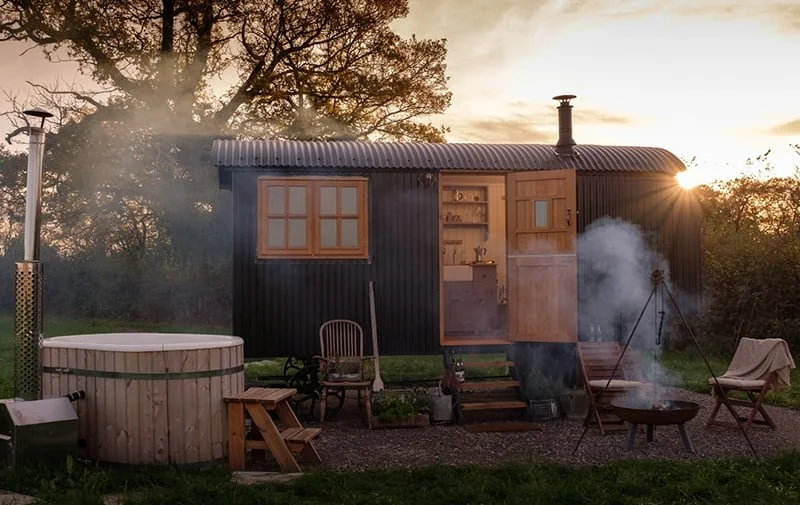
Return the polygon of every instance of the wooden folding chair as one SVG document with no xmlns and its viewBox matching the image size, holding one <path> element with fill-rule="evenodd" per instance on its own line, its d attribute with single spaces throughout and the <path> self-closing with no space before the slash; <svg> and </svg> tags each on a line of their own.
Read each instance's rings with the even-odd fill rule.
<svg viewBox="0 0 800 505">
<path fill-rule="evenodd" d="M 636 391 L 640 391 L 648 384 L 642 381 L 628 379 L 633 377 L 634 360 L 630 350 L 625 355 L 615 371 L 614 368 L 620 358 L 621 350 L 618 342 L 614 341 L 606 342 L 577 342 L 577 348 L 583 379 L 584 388 L 589 399 L 589 409 L 583 425 L 587 426 L 593 422 L 597 424 L 602 434 L 611 429 L 624 429 L 624 421 L 612 413 L 611 404 L 613 400 Z"/>
<path fill-rule="evenodd" d="M 753 425 L 762 426 L 767 426 L 774 430 L 776 426 L 764 408 L 763 401 L 766 395 L 770 391 L 776 373 L 772 372 L 765 380 L 752 380 L 718 377 L 719 385 L 715 384 L 712 377 L 710 380 L 716 403 L 708 420 L 706 426 L 718 425 L 717 426 L 737 427 L 737 423 L 717 420 L 716 417 L 724 403 L 723 396 L 727 396 L 729 404 L 733 407 L 739 406 L 748 408 L 748 415 L 741 415 L 735 411 L 730 413 L 739 419 L 746 431 Z M 730 397 L 733 392 L 743 392 L 748 398 L 747 400 Z M 756 417 L 757 413 L 761 415 L 760 419 Z"/>
<path fill-rule="evenodd" d="M 320 422 L 324 422 L 329 389 L 342 389 L 346 392 L 349 388 L 357 390 L 359 404 L 362 404 L 362 392 L 367 425 L 371 429 L 371 398 L 372 382 L 368 377 L 367 365 L 369 361 L 374 360 L 375 356 L 364 356 L 363 330 L 359 324 L 350 320 L 338 319 L 325 322 L 320 328 L 320 343 L 322 354 L 316 358 L 320 361 L 320 371 L 322 391 L 320 414 Z"/>
<path fill-rule="evenodd" d="M 784 340 L 778 339 L 760 339 L 742 338 L 726 372 L 715 381 L 713 377 L 707 379 L 717 401 L 705 426 L 716 425 L 720 426 L 737 427 L 737 423 L 721 421 L 716 418 L 726 397 L 731 415 L 739 419 L 746 431 L 753 426 L 768 427 L 774 430 L 776 426 L 764 407 L 763 402 L 767 394 L 772 390 L 781 389 L 789 386 L 789 370 L 796 367 Z M 743 407 L 747 409 L 745 415 L 741 415 L 734 407 Z M 732 397 L 735 392 L 743 393 L 748 399 Z M 748 355 L 751 361 L 761 359 L 760 363 L 748 363 Z"/>
</svg>

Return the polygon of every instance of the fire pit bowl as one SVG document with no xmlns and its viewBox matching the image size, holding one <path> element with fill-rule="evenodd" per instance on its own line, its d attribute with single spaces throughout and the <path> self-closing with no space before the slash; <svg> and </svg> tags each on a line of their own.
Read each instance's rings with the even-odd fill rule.
<svg viewBox="0 0 800 505">
<path fill-rule="evenodd" d="M 676 425 L 686 450 L 692 454 L 694 451 L 693 445 L 684 424 L 694 418 L 699 411 L 699 404 L 691 402 L 675 400 L 646 400 L 638 399 L 625 399 L 612 402 L 611 406 L 617 416 L 630 424 L 628 432 L 626 451 L 633 449 L 638 424 L 647 425 L 647 441 L 652 442 L 655 425 Z"/>
<path fill-rule="evenodd" d="M 696 403 L 676 400 L 663 400 L 647 401 L 638 399 L 634 400 L 612 401 L 612 407 L 616 415 L 625 421 L 635 424 L 656 425 L 665 425 L 680 424 L 690 421 L 698 414 L 700 406 Z"/>
</svg>

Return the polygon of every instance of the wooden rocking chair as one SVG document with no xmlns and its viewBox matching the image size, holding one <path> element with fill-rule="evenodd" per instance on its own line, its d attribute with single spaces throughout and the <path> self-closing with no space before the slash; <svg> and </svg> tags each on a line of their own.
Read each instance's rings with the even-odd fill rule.
<svg viewBox="0 0 800 505">
<path fill-rule="evenodd" d="M 781 339 L 762 339 L 742 338 L 726 372 L 715 381 L 713 377 L 708 379 L 716 400 L 716 404 L 705 426 L 718 425 L 732 427 L 737 427 L 736 423 L 720 421 L 715 418 L 724 402 L 724 396 L 728 399 L 732 415 L 738 418 L 746 431 L 753 425 L 770 427 L 773 431 L 777 427 L 764 408 L 763 401 L 769 391 L 788 388 L 790 384 L 790 371 L 795 365 L 787 343 Z M 730 398 L 730 395 L 735 392 L 745 393 L 747 399 Z M 734 410 L 733 406 L 746 407 L 746 415 L 741 415 Z"/>
<path fill-rule="evenodd" d="M 624 429 L 624 422 L 612 413 L 611 404 L 613 400 L 649 386 L 646 382 L 631 379 L 638 379 L 640 374 L 635 373 L 634 356 L 632 350 L 628 350 L 616 370 L 614 368 L 620 358 L 621 350 L 618 341 L 606 342 L 577 342 L 577 349 L 583 377 L 584 388 L 589 399 L 589 408 L 584 423 L 584 427 L 595 422 L 603 435 L 610 429 Z"/>
<path fill-rule="evenodd" d="M 357 389 L 359 404 L 364 403 L 367 426 L 371 429 L 371 398 L 372 382 L 367 375 L 367 365 L 370 360 L 374 360 L 375 356 L 363 356 L 363 330 L 359 324 L 350 320 L 338 319 L 325 322 L 320 328 L 320 337 L 321 355 L 316 357 L 319 361 L 322 392 L 320 407 L 320 422 L 324 422 L 329 389 L 343 389 L 346 395 L 347 390 Z"/>
</svg>

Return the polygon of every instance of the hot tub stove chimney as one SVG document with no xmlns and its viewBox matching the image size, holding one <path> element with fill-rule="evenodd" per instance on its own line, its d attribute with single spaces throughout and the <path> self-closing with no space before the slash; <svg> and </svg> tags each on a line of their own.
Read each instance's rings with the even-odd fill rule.
<svg viewBox="0 0 800 505">
<path fill-rule="evenodd" d="M 14 392 L 15 397 L 25 400 L 38 400 L 41 396 L 41 345 L 43 337 L 43 269 L 39 259 L 40 239 L 42 180 L 42 167 L 45 139 L 44 124 L 46 119 L 54 115 L 38 107 L 23 112 L 28 116 L 41 119 L 41 125 L 28 127 L 29 139 L 29 146 L 27 172 L 26 205 L 24 227 L 24 257 L 22 262 L 16 263 L 15 284 Z"/>
</svg>

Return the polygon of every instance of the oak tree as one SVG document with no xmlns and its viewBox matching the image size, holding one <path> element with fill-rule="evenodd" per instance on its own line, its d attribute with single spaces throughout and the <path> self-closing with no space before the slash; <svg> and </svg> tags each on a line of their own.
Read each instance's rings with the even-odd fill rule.
<svg viewBox="0 0 800 505">
<path fill-rule="evenodd" d="M 95 114 L 109 107 L 125 108 L 142 125 L 157 131 L 217 133 L 226 131 L 268 136 L 442 141 L 444 130 L 424 120 L 447 109 L 451 97 L 446 88 L 444 40 L 403 39 L 392 31 L 390 23 L 409 14 L 406 0 L 4 0 L 0 2 L 0 40 L 28 41 L 42 49 L 50 60 L 74 59 L 107 94 L 101 100 L 91 93 L 74 92 L 75 98 L 84 101 Z"/>
<path fill-rule="evenodd" d="M 392 31 L 392 22 L 408 14 L 407 0 L 0 0 L 0 41 L 22 41 L 42 50 L 50 61 L 74 60 L 92 84 L 87 89 L 46 83 L 31 83 L 38 104 L 56 113 L 46 147 L 43 243 L 55 247 L 65 267 L 58 272 L 75 272 L 76 280 L 63 283 L 66 292 L 79 285 L 84 293 L 96 293 L 75 311 L 106 317 L 136 317 L 135 307 L 155 318 L 158 311 L 184 314 L 187 320 L 230 314 L 224 302 L 230 298 L 230 193 L 218 190 L 216 174 L 207 161 L 213 135 L 330 139 L 443 141 L 446 128 L 433 126 L 430 119 L 448 108 L 451 96 L 446 87 L 445 41 L 401 37 Z M 3 180 L 14 184 L 7 195 L 18 196 L 24 184 L 24 162 L 9 158 Z M 0 234 L 8 244 L 20 230 L 17 212 L 4 208 Z M 21 202 L 3 197 L 17 210 Z M 19 102 L 19 110 L 32 104 Z"/>
</svg>

